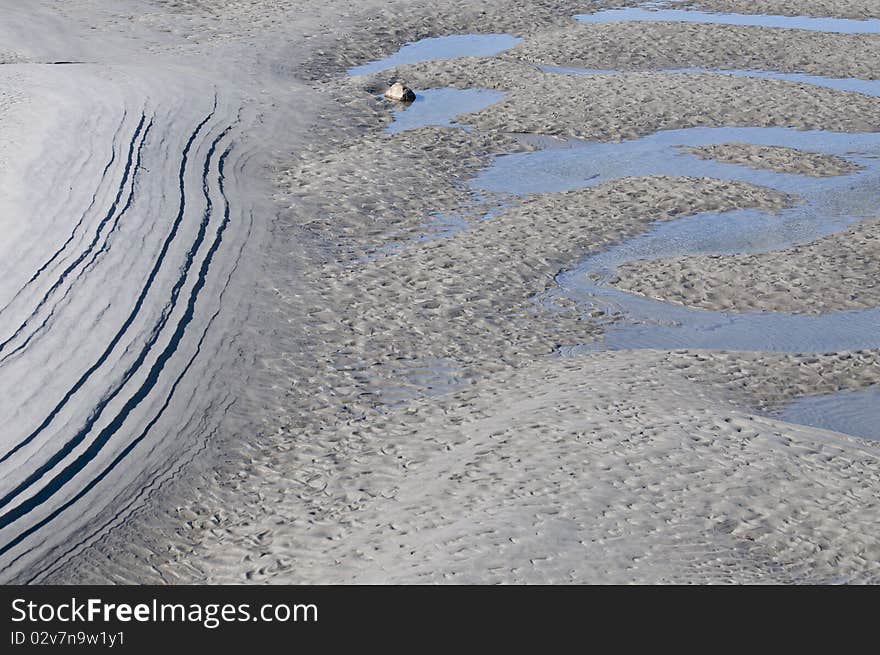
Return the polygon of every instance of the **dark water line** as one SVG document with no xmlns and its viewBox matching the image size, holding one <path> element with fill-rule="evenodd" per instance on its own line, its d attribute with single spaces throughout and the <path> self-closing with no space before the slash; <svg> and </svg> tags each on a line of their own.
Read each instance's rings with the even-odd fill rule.
<svg viewBox="0 0 880 655">
<path fill-rule="evenodd" d="M 219 429 L 218 425 L 204 437 L 200 447 L 191 454 L 186 460 L 179 463 L 175 470 L 171 471 L 157 472 L 146 484 L 141 495 L 133 498 L 112 517 L 101 525 L 90 530 L 89 536 L 82 538 L 74 545 L 54 559 L 52 567 L 47 570 L 37 571 L 29 578 L 23 581 L 23 584 L 33 584 L 39 579 L 44 579 L 58 572 L 63 566 L 67 558 L 78 549 L 86 545 L 89 540 L 96 534 L 102 535 L 102 540 L 112 533 L 117 526 L 113 526 L 114 522 L 126 515 L 132 506 L 145 495 L 147 499 L 151 498 L 153 492 L 161 489 L 165 482 L 158 480 L 163 474 L 170 473 L 168 480 L 173 479 L 175 475 L 180 474 L 186 466 L 207 450 L 210 442 Z M 219 303 L 221 307 L 224 296 L 233 277 L 236 273 L 243 257 L 245 247 L 250 240 L 253 227 L 253 212 L 250 212 L 248 229 L 243 239 L 234 263 L 223 289 L 219 295 Z M 233 397 L 230 402 L 228 394 L 223 400 L 222 414 L 226 416 L 238 399 Z M 201 421 L 203 428 L 207 428 L 207 418 L 212 412 L 215 403 L 211 403 L 202 414 Z M 181 431 L 187 432 L 191 420 Z M 30 552 L 30 549 L 18 556 L 16 560 Z"/>
<path fill-rule="evenodd" d="M 100 535 L 96 543 L 109 537 L 123 524 L 116 522 L 137 510 L 132 508 L 140 499 L 151 500 L 154 493 L 160 490 L 166 482 L 182 472 L 185 467 L 207 450 L 208 444 L 220 428 L 216 425 L 202 440 L 200 446 L 185 459 L 180 461 L 177 466 L 157 471 L 144 484 L 139 495 L 134 496 L 110 518 L 100 525 L 89 528 L 89 534 L 78 541 L 53 559 L 49 568 L 34 571 L 30 578 L 24 580 L 22 584 L 32 584 L 38 579 L 53 575 L 63 568 L 68 558 L 78 550 L 88 544 L 90 539 L 96 535 Z M 214 403 L 210 403 L 198 420 L 198 427 L 194 428 L 192 424 L 197 420 L 193 416 L 182 429 L 184 433 L 196 428 L 203 435 L 208 427 L 208 417 L 214 410 Z M 33 548 L 23 551 L 16 559 L 31 553 Z M 224 415 L 236 401 L 233 400 L 223 410 Z M 168 476 L 162 481 L 163 476 Z M 224 402 L 229 398 L 225 397 Z"/>
<path fill-rule="evenodd" d="M 52 293 L 61 285 L 68 274 L 78 265 L 100 238 L 104 226 L 113 216 L 126 186 L 131 171 L 133 158 L 137 140 L 142 131 L 146 116 L 142 113 L 141 119 L 136 129 L 129 146 L 128 156 L 122 180 L 113 203 L 105 216 L 99 224 L 94 238 L 76 261 L 67 267 L 60 277 L 49 289 L 33 311 L 30 317 L 18 328 L 14 334 L 0 344 L 0 352 L 11 341 L 27 326 L 28 322 L 48 300 Z M 145 142 L 141 139 L 141 145 Z"/>
<path fill-rule="evenodd" d="M 99 257 L 108 251 L 111 246 L 111 239 L 120 227 L 121 223 L 118 219 L 108 233 L 100 249 L 93 252 L 89 261 L 85 263 L 50 313 L 37 329 L 30 335 L 26 341 L 1 359 L 0 363 L 26 347 L 32 340 L 51 320 L 57 307 L 64 302 L 79 282 L 91 269 Z M 232 127 L 225 130 L 213 143 L 208 154 L 209 160 L 206 161 L 203 182 L 207 204 L 207 208 L 202 226 L 206 225 L 212 204 L 206 185 L 208 163 L 216 148 L 217 143 Z M 158 333 L 167 321 L 167 317 L 164 313 L 173 309 L 173 302 L 170 307 L 163 308 L 163 319 L 160 326 L 151 332 L 151 346 L 158 337 Z M 127 202 L 121 213 L 123 214 L 129 209 L 134 198 L 134 186 L 133 184 Z M 192 250 L 188 254 L 188 260 L 186 266 L 188 271 L 194 254 Z M 176 284 L 172 294 L 175 301 L 180 290 Z M 141 161 L 139 153 L 136 165 L 136 171 Z M 127 379 L 129 377 L 128 372 L 123 376 Z"/>
<path fill-rule="evenodd" d="M 209 199 L 199 232 L 198 237 L 190 249 L 186 267 L 183 268 L 173 291 L 170 307 L 166 307 L 159 321 L 136 361 L 130 365 L 112 392 L 104 397 L 88 418 L 85 424 L 74 437 L 67 442 L 62 449 L 54 454 L 0 501 L 0 507 L 6 506 L 13 498 L 23 492 L 59 463 L 78 445 L 83 442 L 88 434 L 102 415 L 104 410 L 121 391 L 134 374 L 140 368 L 156 341 L 176 303 L 180 291 L 188 276 L 190 267 L 196 251 L 201 247 L 209 220 L 212 205 Z M 226 128 L 213 142 L 207 154 L 204 169 L 203 188 L 208 196 L 207 183 L 210 163 L 218 143 L 230 129 Z M 3 528 L 3 517 L 0 517 L 0 528 Z M 74 394 L 70 393 L 65 397 L 65 401 Z M 28 438 L 32 439 L 36 434 Z"/>
<path fill-rule="evenodd" d="M 17 328 L 13 334 L 0 344 L 0 352 L 26 328 L 29 323 L 46 303 L 54 292 L 61 286 L 66 278 L 83 260 L 100 239 L 104 227 L 113 217 L 128 181 L 132 166 L 135 150 L 135 144 L 142 131 L 146 117 L 143 113 L 131 142 L 122 182 L 113 203 L 105 216 L 99 224 L 94 237 L 87 247 L 72 264 L 68 265 L 61 275 L 45 294 L 36 306 L 29 317 Z M 0 364 L 7 359 L 5 357 L 0 360 Z"/>
<path fill-rule="evenodd" d="M 121 225 L 121 219 L 127 212 L 133 202 L 136 186 L 137 172 L 140 168 L 142 157 L 142 151 L 152 125 L 152 120 L 146 130 L 138 148 L 135 170 L 125 205 L 116 217 L 99 251 L 92 250 L 90 260 L 84 265 L 66 288 L 61 296 L 43 320 L 23 342 L 10 351 L 0 359 L 0 366 L 18 353 L 26 349 L 36 337 L 42 333 L 53 319 L 57 308 L 66 300 L 98 257 L 108 250 L 111 237 Z M 4 459 L 0 459 L 1 464 Z"/>
<path fill-rule="evenodd" d="M 38 427 L 24 440 L 17 445 L 0 459 L 1 464 L 16 452 L 29 443 L 43 430 L 50 424 L 70 399 L 85 383 L 98 368 L 102 366 L 135 319 L 140 310 L 155 279 L 171 243 L 176 235 L 185 210 L 185 200 L 184 177 L 190 149 L 197 136 L 213 115 L 213 111 L 199 124 L 189 138 L 183 150 L 179 172 L 179 185 L 180 199 L 179 210 L 169 235 L 164 242 L 162 250 L 138 298 L 132 311 L 126 320 L 97 361 L 86 371 Z M 82 439 L 77 440 L 78 436 L 65 444 L 64 449 L 75 447 Z M 6 504 L 6 498 L 0 501 L 0 507 Z"/>
<path fill-rule="evenodd" d="M 95 456 L 132 411 L 150 392 L 167 362 L 174 353 L 194 315 L 195 303 L 199 292 L 206 282 L 207 274 L 214 256 L 222 243 L 223 234 L 230 221 L 230 211 L 223 184 L 223 166 L 232 146 L 221 155 L 219 162 L 219 189 L 225 205 L 223 220 L 218 228 L 216 236 L 200 268 L 198 278 L 190 294 L 185 313 L 178 324 L 172 339 L 151 369 L 148 377 L 112 423 L 105 428 L 88 449 L 37 494 L 0 518 L 1 529 L 42 503 L 54 494 Z M 160 418 L 169 405 L 178 385 L 189 370 L 200 352 L 205 339 L 221 309 L 219 307 L 211 317 L 199 340 L 195 351 L 184 368 L 175 380 L 161 408 L 140 434 L 127 445 L 101 473 L 94 477 L 74 496 L 44 518 L 16 536 L 9 542 L 0 548 L 1 556 L 28 536 L 48 523 L 80 499 L 109 474 L 147 435 Z M 221 294 L 227 289 L 232 276 L 232 271 L 227 279 Z M 6 570 L 19 558 L 15 558 L 1 570 Z"/>
<path fill-rule="evenodd" d="M 190 456 L 180 462 L 176 468 L 170 468 L 155 473 L 144 485 L 141 494 L 134 497 L 123 507 L 104 523 L 89 530 L 89 535 L 81 539 L 62 553 L 53 558 L 53 562 L 50 568 L 33 572 L 30 578 L 25 579 L 21 584 L 33 584 L 39 579 L 44 579 L 60 571 L 66 564 L 68 558 L 78 550 L 88 545 L 90 539 L 96 535 L 101 535 L 98 541 L 103 541 L 114 533 L 123 524 L 116 522 L 137 510 L 131 508 L 142 498 L 146 501 L 151 501 L 154 493 L 160 491 L 164 485 L 182 472 L 185 467 L 193 462 L 208 449 L 208 445 L 219 430 L 219 426 L 215 426 L 204 437 L 199 448 L 192 452 Z M 200 426 L 199 430 L 204 433 L 208 426 L 207 418 L 215 408 L 212 402 L 205 410 L 199 420 Z M 233 399 L 222 408 L 224 416 L 237 400 Z M 16 560 L 30 553 L 34 549 L 28 549 L 18 556 Z M 181 431 L 187 432 L 190 428 L 191 420 Z M 160 480 L 164 475 L 166 480 Z M 224 401 L 228 400 L 227 396 Z"/>
<path fill-rule="evenodd" d="M 124 125 L 128 113 L 124 110 L 121 122 L 114 134 L 111 149 L 111 157 L 104 169 L 95 191 L 89 204 L 78 221 L 73 228 L 68 238 L 44 264 L 40 266 L 32 276 L 0 310 L 0 314 L 7 309 L 20 295 L 27 287 L 37 280 L 42 273 L 60 256 L 75 237 L 85 218 L 95 205 L 97 196 L 109 170 L 116 158 L 116 147 L 117 139 Z"/>
</svg>

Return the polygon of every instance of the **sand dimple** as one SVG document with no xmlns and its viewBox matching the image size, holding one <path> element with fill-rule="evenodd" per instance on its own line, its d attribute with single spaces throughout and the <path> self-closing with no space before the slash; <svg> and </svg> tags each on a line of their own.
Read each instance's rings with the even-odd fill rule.
<svg viewBox="0 0 880 655">
<path fill-rule="evenodd" d="M 331 444 L 292 439 L 274 468 L 260 471 L 260 489 L 245 482 L 241 492 L 257 494 L 273 507 L 273 529 L 226 525 L 224 516 L 217 517 L 224 555 L 189 561 L 211 582 L 718 582 L 767 582 L 876 581 L 879 574 L 873 528 L 878 517 L 874 499 L 878 452 L 865 443 L 755 417 L 720 403 L 717 391 L 688 382 L 676 371 L 676 359 L 660 353 L 618 353 L 537 363 L 446 398 L 417 403 L 368 425 L 351 426 L 337 436 L 348 455 L 339 467 L 322 454 Z M 290 478 L 276 476 L 281 468 L 296 473 Z M 367 446 L 382 441 L 381 451 Z"/>
<path fill-rule="evenodd" d="M 690 7 L 719 12 L 733 12 L 774 15 L 826 17 L 830 16 L 860 20 L 880 17 L 880 9 L 874 0 L 684 0 L 675 3 L 676 7 L 686 8 Z"/>
<path fill-rule="evenodd" d="M 612 75 L 567 76 L 540 71 L 529 65 L 510 61 L 465 59 L 400 67 L 394 74 L 420 87 L 450 86 L 461 88 L 476 86 L 510 91 L 501 101 L 482 111 L 460 118 L 462 122 L 482 131 L 523 132 L 560 135 L 605 141 L 633 138 L 658 131 L 701 126 L 773 126 L 840 131 L 868 132 L 880 129 L 872 117 L 880 115 L 880 98 L 791 82 L 704 73 L 624 73 Z"/>
</svg>

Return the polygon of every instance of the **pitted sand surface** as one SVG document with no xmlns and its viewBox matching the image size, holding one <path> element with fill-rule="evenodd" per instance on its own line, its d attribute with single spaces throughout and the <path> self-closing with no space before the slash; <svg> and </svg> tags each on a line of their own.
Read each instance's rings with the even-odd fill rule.
<svg viewBox="0 0 880 655">
<path fill-rule="evenodd" d="M 880 34 L 833 34 L 821 32 L 747 26 L 719 25 L 704 23 L 639 23 L 578 24 L 547 30 L 517 46 L 509 55 L 532 63 L 593 69 L 641 70 L 687 68 L 751 69 L 806 73 L 830 77 L 855 77 L 863 79 L 878 79 L 880 75 Z M 619 48 L 622 41 L 628 44 L 626 49 Z"/>
<path fill-rule="evenodd" d="M 863 222 L 837 234 L 778 252 L 734 255 L 713 255 L 654 260 L 642 260 L 625 264 L 618 269 L 617 287 L 634 293 L 707 309 L 730 311 L 764 310 L 816 314 L 827 312 L 870 308 L 880 306 L 880 286 L 878 282 L 878 263 L 880 259 L 880 221 L 875 219 Z"/>
<path fill-rule="evenodd" d="M 768 170 L 783 173 L 822 177 L 845 175 L 862 169 L 859 165 L 837 156 L 778 146 L 766 146 L 744 143 L 726 143 L 707 146 L 684 147 L 680 149 L 703 159 L 713 159 L 721 162 L 745 165 L 755 169 Z"/>
<path fill-rule="evenodd" d="M 177 0 L 124 6 L 133 22 L 165 35 L 139 47 L 209 60 L 222 69 L 260 75 L 267 93 L 297 106 L 303 118 L 276 147 L 278 215 L 267 219 L 270 233 L 245 327 L 258 345 L 249 381 L 235 407 L 241 427 L 218 441 L 135 516 L 35 575 L 45 582 L 877 582 L 880 458 L 876 444 L 760 417 L 754 412 L 798 395 L 880 382 L 877 352 L 789 355 L 758 353 L 628 351 L 564 358 L 556 353 L 561 343 L 588 342 L 619 316 L 583 316 L 570 307 L 542 307 L 533 300 L 582 257 L 649 229 L 651 222 L 708 209 L 781 208 L 792 200 L 772 190 L 721 180 L 654 176 L 618 180 L 596 188 L 517 199 L 472 197 L 466 180 L 493 156 L 523 149 L 508 133 L 532 132 L 614 141 L 668 129 L 701 126 L 772 126 L 849 131 L 879 131 L 880 99 L 800 84 L 708 74 L 625 73 L 617 76 L 575 76 L 540 72 L 535 63 L 626 69 L 674 66 L 766 67 L 828 75 L 877 77 L 876 37 L 834 37 L 797 31 L 686 25 L 584 26 L 569 19 L 574 13 L 635 2 L 306 2 Z M 500 103 L 460 120 L 475 131 L 435 128 L 384 135 L 393 107 L 374 95 L 397 76 L 415 88 L 480 86 L 510 92 Z M 345 68 L 380 57 L 417 38 L 470 31 L 512 33 L 526 38 L 519 48 L 495 57 L 419 63 L 366 78 L 343 78 Z M 841 271 L 855 275 L 859 262 L 823 243 L 810 252 L 771 259 L 826 258 L 804 289 L 825 294 Z M 765 1 L 751 7 L 857 17 L 874 10 L 866 0 Z M 437 212 L 461 215 L 468 230 L 424 239 Z M 741 265 L 742 280 L 757 281 L 779 264 L 757 258 Z M 712 279 L 712 265 L 700 260 L 693 273 Z M 101 26 L 119 31 L 129 17 Z M 873 247 L 866 233 L 857 249 Z"/>
</svg>

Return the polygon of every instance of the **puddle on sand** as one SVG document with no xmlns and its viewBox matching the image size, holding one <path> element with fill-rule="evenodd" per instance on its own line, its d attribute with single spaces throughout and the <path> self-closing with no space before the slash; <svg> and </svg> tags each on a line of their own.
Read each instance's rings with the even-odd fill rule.
<svg viewBox="0 0 880 655">
<path fill-rule="evenodd" d="M 465 114 L 477 112 L 501 100 L 505 96 L 503 92 L 477 88 L 463 90 L 447 88 L 416 91 L 416 100 L 408 106 L 395 111 L 394 120 L 386 129 L 389 134 L 427 126 L 452 126 L 456 117 Z"/>
<path fill-rule="evenodd" d="M 818 17 L 723 13 L 718 13 L 693 10 L 668 9 L 627 8 L 605 10 L 594 13 L 576 15 L 574 19 L 586 23 L 633 22 L 681 22 L 785 28 L 838 33 L 857 34 L 880 34 L 880 19 L 868 19 L 864 20 Z"/>
<path fill-rule="evenodd" d="M 448 59 L 471 56 L 478 57 L 488 57 L 513 47 L 522 40 L 507 34 L 466 34 L 427 38 L 407 44 L 390 56 L 359 66 L 348 69 L 347 73 L 351 76 L 372 74 L 402 65 L 441 59 Z"/>
<path fill-rule="evenodd" d="M 604 251 L 557 277 L 558 287 L 538 300 L 548 303 L 560 295 L 626 318 L 624 322 L 607 325 L 603 343 L 561 348 L 565 351 L 644 348 L 696 348 L 763 351 L 824 352 L 880 347 L 880 309 L 829 313 L 817 316 L 770 312 L 726 313 L 696 309 L 623 292 L 606 284 L 616 267 L 630 260 L 708 253 L 766 252 L 820 238 L 876 213 L 876 190 L 880 184 L 880 135 L 800 131 L 781 128 L 697 128 L 656 133 L 650 136 L 621 143 L 595 143 L 537 135 L 519 135 L 544 150 L 500 156 L 472 182 L 473 189 L 512 195 L 553 192 L 590 186 L 625 176 L 670 175 L 739 180 L 801 196 L 803 203 L 776 213 L 753 210 L 705 213 L 655 225 L 649 232 Z M 677 146 L 700 146 L 727 142 L 777 145 L 842 156 L 864 166 L 864 170 L 844 176 L 819 178 L 757 170 L 698 158 L 682 152 Z M 707 13 L 697 11 L 625 9 L 578 16 L 581 21 L 666 20 L 794 28 L 848 33 L 879 33 L 880 21 Z M 870 413 L 877 414 L 877 390 L 869 394 L 799 399 L 786 408 L 781 419 L 866 436 Z M 500 100 L 503 94 L 483 89 L 430 89 L 419 93 L 422 101 L 396 113 L 390 133 L 427 125 L 450 125 L 457 115 L 478 111 Z M 507 35 L 462 35 L 425 40 L 408 45 L 388 58 L 349 70 L 350 75 L 373 73 L 402 64 L 443 58 L 495 55 L 520 41 Z M 661 71 L 669 73 L 713 73 L 784 80 L 880 97 L 880 82 L 758 70 L 723 70 L 690 68 Z M 423 238 L 435 238 L 467 229 L 467 223 L 437 216 Z M 543 70 L 557 73 L 616 74 L 620 71 L 590 70 L 541 66 Z M 827 423 L 830 412 L 823 402 L 843 408 L 833 424 Z M 825 423 L 803 416 L 815 409 Z"/>
<path fill-rule="evenodd" d="M 797 398 L 773 413 L 773 417 L 787 422 L 825 429 L 868 439 L 880 441 L 880 424 L 877 420 L 877 414 L 880 407 L 880 387 L 871 387 L 861 390 L 851 390 L 816 396 L 808 396 Z"/>
<path fill-rule="evenodd" d="M 522 195 L 563 191 L 598 185 L 618 178 L 657 175 L 708 177 L 746 182 L 801 196 L 813 208 L 809 211 L 795 209 L 787 210 L 785 223 L 792 226 L 795 214 L 806 229 L 796 236 L 801 239 L 829 233 L 826 229 L 816 229 L 818 222 L 831 221 L 831 231 L 876 213 L 877 191 L 880 181 L 880 133 L 840 133 L 816 130 L 804 131 L 787 128 L 733 127 L 698 127 L 661 131 L 641 138 L 618 142 L 596 142 L 531 135 L 525 140 L 543 150 L 499 156 L 470 182 L 474 188 L 499 193 Z M 814 177 L 752 169 L 741 165 L 701 159 L 680 150 L 679 146 L 702 146 L 723 143 L 746 143 L 768 146 L 782 146 L 843 157 L 863 167 L 861 171 L 846 176 Z M 823 218 L 814 217 L 817 209 L 823 209 Z"/>
<path fill-rule="evenodd" d="M 877 189 L 880 185 L 880 134 L 855 134 L 773 128 L 721 128 L 670 130 L 622 143 L 562 142 L 565 147 L 501 156 L 471 182 L 475 188 L 520 195 L 584 188 L 627 176 L 669 175 L 738 180 L 800 196 L 802 203 L 774 213 L 758 210 L 707 212 L 655 224 L 650 231 L 590 257 L 572 270 L 558 275 L 558 288 L 544 300 L 560 294 L 591 307 L 627 316 L 628 322 L 606 326 L 604 341 L 573 349 L 578 350 L 645 348 L 706 348 L 800 352 L 819 352 L 880 347 L 880 310 L 838 312 L 815 316 L 769 312 L 729 313 L 696 309 L 626 293 L 606 285 L 617 266 L 629 261 L 705 253 L 740 253 L 778 250 L 826 236 L 877 213 Z M 769 146 L 778 145 L 842 156 L 863 166 L 863 170 L 844 176 L 818 178 L 753 169 L 740 165 L 700 159 L 681 151 L 678 146 L 701 146 L 729 142 L 743 142 Z"/>
<path fill-rule="evenodd" d="M 880 309 L 840 312 L 817 315 L 801 315 L 770 312 L 756 312 L 732 314 L 690 308 L 634 296 L 626 298 L 623 292 L 614 292 L 602 287 L 589 289 L 584 285 L 578 285 L 585 293 L 590 291 L 590 300 L 597 305 L 607 307 L 617 299 L 630 322 L 607 326 L 601 342 L 561 348 L 563 354 L 608 350 L 651 349 L 669 350 L 692 349 L 802 353 L 825 353 L 880 348 Z M 569 288 L 569 297 L 577 297 Z"/>
<path fill-rule="evenodd" d="M 880 80 L 865 80 L 854 78 L 834 78 L 798 73 L 785 73 L 761 70 L 689 68 L 634 71 L 669 74 L 682 73 L 704 73 L 730 75 L 736 77 L 745 77 L 769 79 L 773 79 L 824 87 L 842 91 L 853 92 L 873 96 L 880 96 Z M 544 72 L 573 75 L 619 75 L 627 71 L 595 69 L 587 69 L 542 65 L 537 67 Z"/>
</svg>

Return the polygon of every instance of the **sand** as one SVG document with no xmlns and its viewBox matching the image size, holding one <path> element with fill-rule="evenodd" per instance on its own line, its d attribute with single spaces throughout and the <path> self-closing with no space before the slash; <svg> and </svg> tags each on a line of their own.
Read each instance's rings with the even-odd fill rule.
<svg viewBox="0 0 880 655">
<path fill-rule="evenodd" d="M 282 582 L 768 582 L 877 581 L 872 505 L 877 481 L 877 445 L 761 418 L 730 404 L 719 389 L 685 380 L 700 366 L 695 358 L 645 352 L 595 355 L 573 360 L 555 359 L 501 376 L 442 399 L 419 402 L 366 424 L 354 423 L 333 438 L 279 439 L 284 448 L 272 466 L 251 471 L 262 480 L 245 521 L 230 521 L 230 512 L 219 512 L 207 521 L 194 516 L 226 547 L 199 559 L 187 558 L 184 573 L 210 581 Z M 256 496 L 274 513 L 271 528 L 261 522 Z M 726 359 L 737 372 L 746 368 L 731 355 Z M 103 563 L 103 569 L 127 577 L 125 572 Z M 277 471 L 287 468 L 293 475 L 277 479 Z"/>
<path fill-rule="evenodd" d="M 627 291 L 697 307 L 734 311 L 764 310 L 815 314 L 875 307 L 880 303 L 880 291 L 877 284 L 877 263 L 880 256 L 880 238 L 877 233 L 879 221 L 875 219 L 862 222 L 851 228 L 825 238 L 777 252 L 745 255 L 715 255 L 663 260 L 644 260 L 625 264 L 619 268 L 616 286 Z"/>
<path fill-rule="evenodd" d="M 634 138 L 662 130 L 704 126 L 774 126 L 841 131 L 870 132 L 879 129 L 871 117 L 880 112 L 880 98 L 786 81 L 736 77 L 707 73 L 628 73 L 616 75 L 576 76 L 537 71 L 528 65 L 504 60 L 486 62 L 478 59 L 462 59 L 399 67 L 381 77 L 400 77 L 421 88 L 450 85 L 459 88 L 475 86 L 509 91 L 504 99 L 488 108 L 462 118 L 479 131 L 524 132 L 567 136 L 604 141 Z"/>
<path fill-rule="evenodd" d="M 170 453 L 161 477 L 132 494 L 126 507 L 107 505 L 101 521 L 87 522 L 64 550 L 34 551 L 32 561 L 4 562 L 3 581 L 185 583 L 426 582 L 877 582 L 880 449 L 875 443 L 763 417 L 767 409 L 795 396 L 879 383 L 877 351 L 807 354 L 633 350 L 562 356 L 560 345 L 591 344 L 623 316 L 537 300 L 585 256 L 645 232 L 652 224 L 703 210 L 780 209 L 796 200 L 771 189 L 726 180 L 660 176 L 620 179 L 591 188 L 517 198 L 473 195 L 467 181 L 494 156 L 531 148 L 515 134 L 527 132 L 613 141 L 666 129 L 699 126 L 774 126 L 849 131 L 879 131 L 877 98 L 781 81 L 708 74 L 625 73 L 618 76 L 575 76 L 541 72 L 535 63 L 637 69 L 654 67 L 636 51 L 656 42 L 656 65 L 766 66 L 785 43 L 779 66 L 789 71 L 874 77 L 874 38 L 846 37 L 834 51 L 826 37 L 776 30 L 684 27 L 700 46 L 673 37 L 675 26 L 584 27 L 566 17 L 609 3 L 515 2 L 274 3 L 250 2 L 130 2 L 99 10 L 87 2 L 64 3 L 67 34 L 89 34 L 89 24 L 120 37 L 102 55 L 76 38 L 26 49 L 7 39 L 12 55 L 36 60 L 87 58 L 165 70 L 170 60 L 219 86 L 238 86 L 256 115 L 242 135 L 241 195 L 252 205 L 259 234 L 230 294 L 238 300 L 212 362 L 223 388 L 196 396 L 214 407 L 235 400 L 189 458 Z M 394 75 L 418 88 L 483 86 L 508 92 L 502 102 L 460 120 L 473 130 L 433 127 L 387 135 L 393 106 L 375 96 Z M 344 69 L 394 51 L 405 40 L 473 30 L 508 31 L 526 40 L 501 56 L 414 64 L 365 78 L 345 79 Z M 802 255 L 764 257 L 785 262 L 825 256 L 808 288 L 833 299 L 846 292 L 836 276 L 869 261 L 871 239 L 846 233 Z M 766 267 L 796 266 L 755 260 L 741 267 L 759 281 Z M 723 31 L 737 45 L 730 60 L 714 42 Z M 858 1 L 827 5 L 839 17 L 860 11 Z M 580 39 L 587 33 L 608 34 L 591 48 Z M 854 241 L 862 259 L 841 254 Z M 166 433 L 188 444 L 189 430 Z"/>
<path fill-rule="evenodd" d="M 837 156 L 778 146 L 761 146 L 745 143 L 726 143 L 709 146 L 681 147 L 682 151 L 695 155 L 703 159 L 713 159 L 721 162 L 745 165 L 760 170 L 771 170 L 776 172 L 803 175 L 814 177 L 828 177 L 848 174 L 862 169 L 859 165 Z"/>
<path fill-rule="evenodd" d="M 488 163 L 492 155 L 528 149 L 517 145 L 512 138 L 494 140 L 458 129 L 447 128 L 406 131 L 392 137 L 378 133 L 331 152 L 317 150 L 301 153 L 296 166 L 284 170 L 277 178 L 285 200 L 302 220 L 301 225 L 320 238 L 334 239 L 351 246 L 371 250 L 415 237 L 424 232 L 425 216 L 455 210 L 469 203 L 469 191 L 462 182 Z M 446 190 L 444 194 L 425 194 L 424 188 L 439 188 Z"/>
<path fill-rule="evenodd" d="M 609 23 L 605 24 L 581 24 L 547 30 L 519 45 L 509 55 L 530 63 L 596 69 L 638 70 L 687 68 L 752 69 L 807 73 L 829 77 L 856 77 L 876 80 L 880 74 L 880 35 L 868 34 L 848 35 L 774 28 L 693 23 L 657 23 L 645 30 L 645 23 Z M 618 47 L 622 40 L 628 44 L 624 50 Z"/>
<path fill-rule="evenodd" d="M 696 2 L 688 1 L 673 3 L 678 8 L 699 8 L 707 11 L 730 12 L 750 14 L 777 14 L 793 16 L 803 15 L 818 17 L 830 17 L 864 19 L 880 17 L 880 9 L 873 0 L 847 0 L 843 2 L 836 0 L 754 0 L 750 3 L 739 0 L 700 0 Z"/>
</svg>

